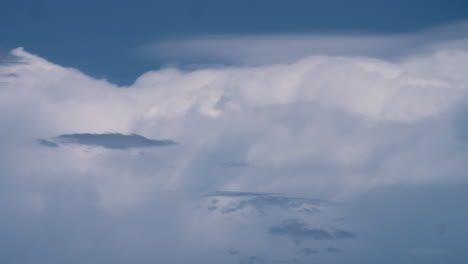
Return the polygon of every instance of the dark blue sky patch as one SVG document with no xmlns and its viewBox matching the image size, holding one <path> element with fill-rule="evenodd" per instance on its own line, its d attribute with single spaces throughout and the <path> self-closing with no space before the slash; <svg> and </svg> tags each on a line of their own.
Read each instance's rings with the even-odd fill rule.
<svg viewBox="0 0 468 264">
<path fill-rule="evenodd" d="M 211 0 L 192 1 L 188 0 L 162 0 L 158 1 L 142 0 L 133 1 L 111 0 L 94 1 L 26 0 L 19 1 L 7 0 L 1 2 L 0 15 L 0 47 L 10 50 L 22 45 L 29 51 L 61 65 L 75 67 L 92 76 L 106 79 L 119 84 L 128 85 L 144 72 L 155 69 L 174 62 L 165 60 L 148 61 L 135 55 L 135 47 L 155 41 L 191 35 L 216 34 L 258 34 L 299 32 L 304 33 L 343 32 L 347 33 L 360 32 L 391 33 L 416 31 L 421 29 L 468 18 L 468 2 L 464 0 L 355 0 L 298 0 L 294 1 L 264 0 L 217 1 Z M 197 64 L 201 61 L 193 61 L 188 63 Z"/>
<path fill-rule="evenodd" d="M 156 147 L 162 147 L 174 145 L 177 143 L 167 139 L 159 140 L 149 139 L 143 136 L 135 134 L 127 135 L 116 133 L 96 134 L 86 133 L 81 134 L 67 134 L 61 135 L 55 138 L 57 143 L 62 144 L 73 144 L 89 146 L 98 146 L 110 149 L 124 149 L 133 148 Z"/>
</svg>

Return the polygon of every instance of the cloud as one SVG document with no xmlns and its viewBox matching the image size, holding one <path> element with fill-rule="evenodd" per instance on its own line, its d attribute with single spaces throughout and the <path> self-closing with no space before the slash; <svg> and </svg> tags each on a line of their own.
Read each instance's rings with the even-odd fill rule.
<svg viewBox="0 0 468 264">
<path fill-rule="evenodd" d="M 112 263 L 127 262 L 150 263 L 224 263 L 233 259 L 225 251 L 234 248 L 247 256 L 264 256 L 268 260 L 297 258 L 298 246 L 289 241 L 306 241 L 322 251 L 329 243 L 343 250 L 341 257 L 352 263 L 387 263 L 394 260 L 378 256 L 382 251 L 402 258 L 401 263 L 414 263 L 412 248 L 450 248 L 454 254 L 434 254 L 433 263 L 465 260 L 466 224 L 459 203 L 466 191 L 468 147 L 466 139 L 466 109 L 468 53 L 462 38 L 450 37 L 441 42 L 432 42 L 425 48 L 399 53 L 397 57 L 366 54 L 354 55 L 346 50 L 342 54 L 302 55 L 287 61 L 232 64 L 228 67 L 210 67 L 187 71 L 169 68 L 144 73 L 129 87 L 120 87 L 101 79 L 92 78 L 75 69 L 60 66 L 19 48 L 10 52 L 14 60 L 0 64 L 0 120 L 2 144 L 0 151 L 0 211 L 7 215 L 1 219 L 0 232 L 7 234 L 0 243 L 8 246 L 0 258 L 3 262 L 26 263 Z M 184 142 L 181 147 L 132 148 L 137 145 L 158 144 L 158 139 L 169 139 L 174 142 Z M 441 236 L 433 228 L 440 222 L 451 228 Z M 74 143 L 97 148 L 65 147 L 53 148 L 43 147 Z M 221 166 L 228 161 L 248 166 L 233 167 Z M 318 261 L 327 263 L 328 254 L 317 254 Z M 428 186 L 441 191 L 419 192 Z M 126 148 L 128 151 L 112 151 L 108 148 Z M 77 131 L 87 131 L 94 134 L 71 134 Z M 403 199 L 402 193 L 418 194 Z M 50 138 L 51 135 L 69 135 L 62 138 Z M 456 192 L 446 186 L 463 188 Z M 335 39 L 347 43 L 346 36 Z M 61 256 L 50 252 L 65 252 Z"/>
<path fill-rule="evenodd" d="M 19 48 L 11 52 L 16 62 L 1 65 L 1 101 L 3 112 L 2 125 L 21 132 L 9 135 L 9 142 L 29 142 L 52 135 L 63 135 L 49 141 L 57 144 L 74 143 L 115 148 L 168 145 L 174 142 L 184 142 L 184 148 L 165 148 L 158 154 L 145 147 L 146 155 L 130 159 L 94 150 L 92 155 L 82 156 L 71 150 L 56 152 L 61 165 L 55 169 L 81 174 L 84 168 L 72 164 L 84 164 L 92 170 L 91 175 L 120 175 L 121 180 L 106 185 L 99 176 L 100 195 L 115 203 L 124 197 L 124 190 L 118 192 L 122 197 L 115 199 L 113 188 L 124 188 L 129 180 L 135 186 L 125 199 L 133 200 L 136 192 L 142 198 L 150 193 L 151 187 L 202 190 L 250 190 L 273 193 L 301 194 L 310 193 L 315 197 L 332 199 L 355 195 L 384 184 L 411 183 L 459 180 L 464 178 L 466 146 L 456 132 L 463 127 L 453 116 L 462 116 L 467 87 L 464 69 L 468 60 L 468 54 L 463 48 L 440 46 L 432 52 L 410 55 L 396 61 L 379 58 L 355 56 L 309 56 L 289 63 L 202 69 L 187 72 L 170 68 L 145 73 L 130 87 L 118 87 L 103 80 L 96 80 L 74 69 L 59 66 Z M 253 197 L 239 207 L 293 206 L 300 201 L 280 198 Z M 227 165 L 248 165 L 247 169 L 235 170 L 212 164 L 224 164 L 228 160 L 243 162 Z M 93 131 L 93 134 L 70 134 L 70 131 Z M 50 174 L 49 168 L 42 167 L 43 173 Z M 138 179 L 129 175 L 148 175 Z M 152 140 L 169 137 L 171 141 Z M 117 130 L 121 134 L 107 134 Z M 155 172 L 159 177 L 149 177 Z"/>
<path fill-rule="evenodd" d="M 60 152 L 60 170 L 80 173 L 83 168 L 72 164 L 85 164 L 93 169 L 92 175 L 121 175 L 122 179 L 106 185 L 99 177 L 101 194 L 114 202 L 112 188 L 123 188 L 128 180 L 135 185 L 127 199 L 133 199 L 134 193 L 150 193 L 149 178 L 160 188 L 195 189 L 204 191 L 219 190 L 248 190 L 294 194 L 309 193 L 328 200 L 358 194 L 383 184 L 432 182 L 464 179 L 465 144 L 453 133 L 463 127 L 453 117 L 464 112 L 462 107 L 467 90 L 465 69 L 468 59 L 468 52 L 462 48 L 442 45 L 430 52 L 406 56 L 398 60 L 357 56 L 307 56 L 290 63 L 203 69 L 186 72 L 172 68 L 144 73 L 130 87 L 118 87 L 103 80 L 96 80 L 74 69 L 62 67 L 19 48 L 10 52 L 17 63 L 2 64 L 0 68 L 2 85 L 1 100 L 3 113 L 2 124 L 22 133 L 10 135 L 9 142 L 28 142 L 53 135 L 64 135 L 53 141 L 119 148 L 184 142 L 184 148 L 167 148 L 159 154 L 145 147 L 145 156 L 129 160 L 116 154 L 94 151 L 96 157 L 82 156 L 70 150 Z M 253 198 L 249 203 L 259 207 L 274 203 L 289 206 L 296 202 L 280 198 Z M 241 161 L 250 166 L 242 170 L 228 170 L 222 165 L 226 160 Z M 95 134 L 69 134 L 71 131 L 91 131 Z M 171 141 L 150 141 L 169 137 Z M 129 175 L 148 175 L 137 179 Z M 107 131 L 120 131 L 115 136 Z M 43 174 L 51 174 L 46 167 Z M 151 172 L 159 176 L 150 178 Z"/>
<path fill-rule="evenodd" d="M 124 149 L 133 148 L 156 147 L 161 147 L 168 146 L 176 144 L 173 140 L 157 140 L 149 139 L 140 135 L 134 134 L 129 135 L 125 135 L 117 133 L 96 134 L 86 133 L 80 134 L 66 134 L 58 136 L 54 139 L 60 144 L 73 144 L 89 146 L 99 146 L 110 149 Z M 41 140 L 42 145 L 46 142 L 57 144 L 49 141 Z"/>
<path fill-rule="evenodd" d="M 238 255 L 240 253 L 234 250 L 228 250 L 227 253 L 232 256 Z"/>
<path fill-rule="evenodd" d="M 327 247 L 323 250 L 317 250 L 309 248 L 304 248 L 297 251 L 297 254 L 304 256 L 316 256 L 321 253 L 336 254 L 344 252 L 338 248 L 334 247 Z"/>
<path fill-rule="evenodd" d="M 310 238 L 316 240 L 333 240 L 333 236 L 329 232 L 322 229 L 308 228 L 306 224 L 297 220 L 293 220 L 284 222 L 277 226 L 269 228 L 269 231 L 271 234 L 290 237 L 297 243 L 298 243 L 305 238 Z"/>
<path fill-rule="evenodd" d="M 214 191 L 216 192 L 212 192 L 206 195 L 208 197 L 248 197 L 267 196 L 272 196 L 277 195 L 279 194 L 271 193 L 267 193 L 249 192 L 245 192 L 227 191 Z"/>
<path fill-rule="evenodd" d="M 342 250 L 339 249 L 335 247 L 327 247 L 325 250 L 326 253 L 335 254 L 342 253 Z"/>
<path fill-rule="evenodd" d="M 307 256 L 312 255 L 318 254 L 319 252 L 320 251 L 309 248 L 303 248 L 299 250 L 298 249 L 297 254 L 298 254 Z"/>
<path fill-rule="evenodd" d="M 314 34 L 300 33 L 255 35 L 241 34 L 226 35 L 226 34 L 198 36 L 165 40 L 154 43 L 148 44 L 140 48 L 140 52 L 147 58 L 163 59 L 167 61 L 176 62 L 183 65 L 195 61 L 204 61 L 208 63 L 226 65 L 259 65 L 277 63 L 290 63 L 305 57 L 313 55 L 354 56 L 368 56 L 384 58 L 399 58 L 415 52 L 432 51 L 440 45 L 466 49 L 468 38 L 466 31 L 468 27 L 468 21 L 460 21 L 460 22 L 423 30 L 418 32 L 402 34 L 355 34 L 343 35 L 330 33 L 326 34 Z"/>
<path fill-rule="evenodd" d="M 319 207 L 327 205 L 328 202 L 319 199 L 315 199 L 299 197 L 291 197 L 279 194 L 269 193 L 239 192 L 216 191 L 218 192 L 213 192 L 207 195 L 207 197 L 228 198 L 228 200 L 225 199 L 221 205 L 217 199 L 216 201 L 217 207 L 210 207 L 212 211 L 219 210 L 224 214 L 232 213 L 252 208 L 261 214 L 263 214 L 269 209 L 277 208 L 283 210 L 293 210 L 298 212 L 310 214 L 320 212 Z"/>
<path fill-rule="evenodd" d="M 300 221 L 296 219 L 285 221 L 282 223 L 269 229 L 269 233 L 275 235 L 290 237 L 296 244 L 300 244 L 304 239 L 321 240 L 336 240 L 356 238 L 354 234 L 348 231 L 343 231 L 341 230 L 333 232 L 328 231 L 323 229 L 315 228 L 309 228 L 306 223 Z"/>
<path fill-rule="evenodd" d="M 60 146 L 56 143 L 48 140 L 41 139 L 38 139 L 37 142 L 39 144 L 43 146 L 50 147 L 57 147 Z"/>
<path fill-rule="evenodd" d="M 353 233 L 348 231 L 338 229 L 333 232 L 333 236 L 337 239 L 352 239 L 356 237 L 357 236 Z"/>
</svg>

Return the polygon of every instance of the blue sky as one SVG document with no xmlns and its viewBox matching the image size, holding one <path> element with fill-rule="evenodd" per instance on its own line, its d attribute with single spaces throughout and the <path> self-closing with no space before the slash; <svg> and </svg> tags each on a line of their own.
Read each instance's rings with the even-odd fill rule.
<svg viewBox="0 0 468 264">
<path fill-rule="evenodd" d="M 296 0 L 289 2 L 279 0 L 231 1 L 214 1 L 210 0 L 194 1 L 181 0 L 173 1 L 159 1 L 139 0 L 135 1 L 105 0 L 100 1 L 14 0 L 2 0 L 2 7 L 0 11 L 0 47 L 7 50 L 22 46 L 30 51 L 62 65 L 75 67 L 94 77 L 107 79 L 118 84 L 129 85 L 142 73 L 176 61 L 169 61 L 160 59 L 146 60 L 144 56 L 136 56 L 138 47 L 147 43 L 176 37 L 206 34 L 233 34 L 304 33 L 393 33 L 411 32 L 468 18 L 468 4 L 463 0 L 414 0 L 408 1 L 364 0 L 348 1 L 344 0 L 312 1 Z"/>
<path fill-rule="evenodd" d="M 468 85 L 468 5 L 463 1 L 234 1 L 230 2 L 210 1 L 2 1 L 0 12 L 0 249 L 0 263 L 140 263 L 270 264 L 275 263 L 384 263 L 467 263 L 468 210 L 464 204 L 468 197 L 468 133 L 466 124 Z"/>
</svg>

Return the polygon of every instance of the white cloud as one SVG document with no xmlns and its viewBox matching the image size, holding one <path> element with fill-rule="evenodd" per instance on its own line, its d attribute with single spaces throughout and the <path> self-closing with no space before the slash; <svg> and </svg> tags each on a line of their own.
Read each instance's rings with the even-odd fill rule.
<svg viewBox="0 0 468 264">
<path fill-rule="evenodd" d="M 175 69 L 146 72 L 131 87 L 118 87 L 103 80 L 96 80 L 73 69 L 61 67 L 18 48 L 11 52 L 21 62 L 1 65 L 1 90 L 2 126 L 12 128 L 4 137 L 11 142 L 2 152 L 17 156 L 15 163 L 8 165 L 21 174 L 31 174 L 34 169 L 41 175 L 70 174 L 96 183 L 98 193 L 107 209 L 132 204 L 158 189 L 184 189 L 193 188 L 203 190 L 224 189 L 260 191 L 313 192 L 324 197 L 336 197 L 365 190 L 383 183 L 420 182 L 457 178 L 464 168 L 465 150 L 453 132 L 452 113 L 465 96 L 467 79 L 463 71 L 468 65 L 468 52 L 450 47 L 427 54 L 407 57 L 397 62 L 367 57 L 312 56 L 287 64 L 205 69 L 186 72 Z M 167 138 L 180 142 L 180 146 L 167 149 L 148 150 L 141 156 L 138 151 L 118 152 L 110 150 L 68 147 L 56 149 L 42 148 L 31 143 L 38 139 L 73 133 L 115 133 L 137 133 L 154 139 Z M 240 161 L 250 164 L 247 169 L 228 172 L 220 164 Z M 36 161 L 29 161 L 37 155 Z"/>
<path fill-rule="evenodd" d="M 51 63 L 20 48 L 10 52 L 19 59 L 16 63 L 0 64 L 0 135 L 2 142 L 0 153 L 0 211 L 15 215 L 17 206 L 25 216 L 35 220 L 49 217 L 45 222 L 59 230 L 77 226 L 72 224 L 89 219 L 79 226 L 87 236 L 96 237 L 89 227 L 111 230 L 103 240 L 111 245 L 92 245 L 100 250 L 113 249 L 112 256 L 125 256 L 145 263 L 151 257 L 165 263 L 187 263 L 190 259 L 202 263 L 223 263 L 230 249 L 240 253 L 234 258 L 247 259 L 251 256 L 263 256 L 267 259 L 286 259 L 299 250 L 287 238 L 268 235 L 268 229 L 291 217 L 312 227 L 327 230 L 349 230 L 357 234 L 356 242 L 339 241 L 337 245 L 304 245 L 321 251 L 331 246 L 343 249 L 343 256 L 352 248 L 359 252 L 371 242 L 359 240 L 375 234 L 376 227 L 366 229 L 365 225 L 381 223 L 360 217 L 366 206 L 350 213 L 356 223 L 337 220 L 344 211 L 335 203 L 305 206 L 304 197 L 346 202 L 369 194 L 383 186 L 405 185 L 422 186 L 466 181 L 467 133 L 464 117 L 466 110 L 468 51 L 453 41 L 436 43 L 429 48 L 401 56 L 398 60 L 372 56 L 332 55 L 301 56 L 295 61 L 218 68 L 212 67 L 190 71 L 171 68 L 145 73 L 130 87 L 119 87 L 104 80 L 96 80 L 76 70 Z M 59 135 L 83 135 L 83 133 L 100 134 L 112 133 L 137 134 L 153 140 L 169 139 L 179 143 L 169 147 L 116 149 L 64 143 L 52 148 L 38 144 L 37 139 L 53 141 Z M 200 197 L 215 190 L 280 193 L 269 200 L 261 195 L 239 199 L 236 194 Z M 387 221 L 378 211 L 386 193 L 377 192 L 374 209 L 368 212 Z M 73 233 L 68 245 L 76 250 L 88 241 Z M 397 206 L 390 206 L 396 216 L 400 207 L 410 210 L 405 201 L 398 200 Z M 228 214 L 222 214 L 222 208 L 244 208 Z M 22 234 L 21 224 L 16 223 L 13 233 Z M 424 244 L 408 245 L 405 253 Z M 53 218 L 69 220 L 57 226 Z M 394 219 L 389 227 L 402 226 Z M 181 251 L 176 257 L 173 253 L 175 247 Z M 427 204 L 421 195 L 418 204 Z M 434 202 L 434 208 L 446 208 Z M 403 36 L 400 41 L 414 41 Z M 275 44 L 283 48 L 288 42 Z M 416 243 L 426 242 L 416 237 Z M 432 219 L 436 213 L 429 209 Z"/>
</svg>

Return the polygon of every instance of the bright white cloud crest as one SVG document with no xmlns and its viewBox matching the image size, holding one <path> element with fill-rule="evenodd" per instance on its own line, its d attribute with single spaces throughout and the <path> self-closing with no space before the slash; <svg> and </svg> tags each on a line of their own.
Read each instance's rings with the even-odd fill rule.
<svg viewBox="0 0 468 264">
<path fill-rule="evenodd" d="M 445 124 L 466 93 L 468 80 L 465 70 L 468 65 L 468 52 L 455 49 L 441 49 L 431 54 L 409 57 L 398 62 L 362 57 L 311 56 L 293 63 L 182 72 L 174 68 L 144 73 L 131 87 L 118 87 L 103 80 L 95 80 L 73 69 L 61 67 L 18 48 L 11 52 L 19 61 L 1 66 L 3 122 L 15 129 L 25 129 L 18 134 L 3 135 L 16 144 L 7 150 L 34 153 L 21 155 L 25 158 L 38 154 L 41 164 L 30 163 L 21 171 L 38 170 L 45 175 L 69 170 L 95 179 L 98 192 L 105 206 L 131 205 L 157 189 L 184 189 L 195 186 L 202 190 L 220 189 L 314 193 L 328 197 L 336 197 L 382 183 L 410 182 L 449 178 L 464 166 L 456 160 L 465 156 L 464 151 L 454 153 L 456 159 L 446 159 L 444 154 L 457 139 L 451 126 Z M 81 148 L 49 149 L 30 145 L 36 138 L 46 138 L 68 133 L 107 133 L 111 132 L 140 134 L 154 138 L 170 138 L 181 144 L 176 147 L 152 150 L 142 155 L 95 148 L 86 153 Z M 221 166 L 226 162 L 246 162 L 249 167 L 234 169 Z M 440 164 L 440 168 L 428 170 L 425 165 L 434 162 Z M 55 166 L 47 166 L 53 159 Z M 7 120 L 14 115 L 15 121 Z"/>
<path fill-rule="evenodd" d="M 468 157 L 465 97 L 468 87 L 468 51 L 451 41 L 446 45 L 438 43 L 433 50 L 392 60 L 367 56 L 307 56 L 293 62 L 219 68 L 213 67 L 190 71 L 169 68 L 145 73 L 129 87 L 119 87 L 104 80 L 96 80 L 74 69 L 59 66 L 19 48 L 10 52 L 13 60 L 0 64 L 0 134 L 3 143 L 0 156 L 3 177 L 0 181 L 0 206 L 15 206 L 38 215 L 55 207 L 77 210 L 90 204 L 100 213 L 82 213 L 94 217 L 113 230 L 109 247 L 120 250 L 129 256 L 137 256 L 142 247 L 157 247 L 157 259 L 166 263 L 185 263 L 195 255 L 200 263 L 221 263 L 228 253 L 238 263 L 259 263 L 266 260 L 257 253 L 275 259 L 294 256 L 307 259 L 306 255 L 340 251 L 339 246 L 360 237 L 364 229 L 347 231 L 347 224 L 339 219 L 341 214 L 333 202 L 345 202 L 382 186 L 395 185 L 458 182 L 466 180 L 466 161 Z M 144 223 L 122 230 L 118 229 L 120 217 L 135 215 L 134 220 L 151 219 L 151 224 Z M 177 256 L 167 253 L 177 246 L 185 252 Z M 335 243 L 328 248 L 316 241 Z M 218 249 L 221 255 L 206 252 Z M 324 199 L 315 201 L 303 197 Z"/>
</svg>

